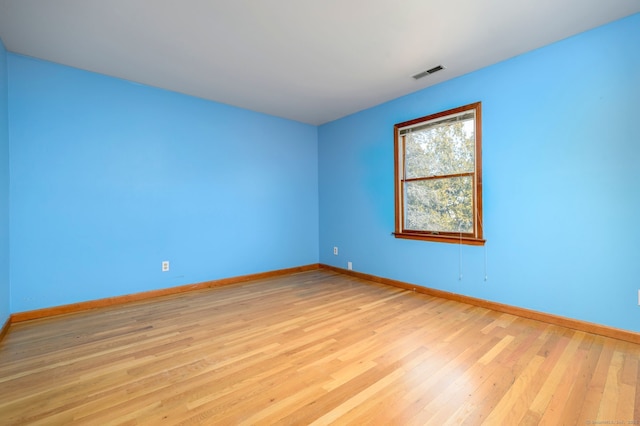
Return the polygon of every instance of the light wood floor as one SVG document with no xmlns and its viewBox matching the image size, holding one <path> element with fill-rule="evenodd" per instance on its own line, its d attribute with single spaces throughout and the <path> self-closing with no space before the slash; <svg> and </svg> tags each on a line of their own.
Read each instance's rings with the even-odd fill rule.
<svg viewBox="0 0 640 426">
<path fill-rule="evenodd" d="M 321 270 L 194 292 L 76 314 L 15 324 L 0 345 L 0 424 L 150 424 L 373 424 L 377 425 L 468 424 L 514 425 L 519 424 L 640 424 L 640 346 L 373 283 Z"/>
</svg>

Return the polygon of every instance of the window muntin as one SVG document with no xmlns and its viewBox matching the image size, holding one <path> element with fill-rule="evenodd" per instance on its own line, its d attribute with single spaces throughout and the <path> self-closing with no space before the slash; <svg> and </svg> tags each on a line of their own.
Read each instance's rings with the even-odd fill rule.
<svg viewBox="0 0 640 426">
<path fill-rule="evenodd" d="M 398 124 L 394 128 L 396 168 L 396 228 L 395 233 L 396 237 L 471 244 L 483 244 L 482 235 L 481 122 L 481 103 L 476 103 Z"/>
</svg>

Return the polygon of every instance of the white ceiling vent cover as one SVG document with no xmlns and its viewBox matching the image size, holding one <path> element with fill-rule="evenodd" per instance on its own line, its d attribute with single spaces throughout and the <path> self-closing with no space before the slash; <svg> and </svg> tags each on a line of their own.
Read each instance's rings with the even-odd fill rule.
<svg viewBox="0 0 640 426">
<path fill-rule="evenodd" d="M 434 73 L 442 70 L 446 68 L 445 67 L 441 65 L 439 65 L 432 68 L 412 76 L 415 80 L 417 80 L 424 77 Z"/>
</svg>

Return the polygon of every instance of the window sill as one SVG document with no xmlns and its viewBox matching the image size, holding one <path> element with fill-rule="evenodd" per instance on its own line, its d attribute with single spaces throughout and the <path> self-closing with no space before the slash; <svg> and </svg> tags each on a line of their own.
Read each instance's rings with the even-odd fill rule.
<svg viewBox="0 0 640 426">
<path fill-rule="evenodd" d="M 484 246 L 486 241 L 487 240 L 482 239 L 462 236 L 430 234 L 418 233 L 408 233 L 410 232 L 398 233 L 393 233 L 396 238 L 418 240 L 447 243 L 480 246 Z"/>
</svg>

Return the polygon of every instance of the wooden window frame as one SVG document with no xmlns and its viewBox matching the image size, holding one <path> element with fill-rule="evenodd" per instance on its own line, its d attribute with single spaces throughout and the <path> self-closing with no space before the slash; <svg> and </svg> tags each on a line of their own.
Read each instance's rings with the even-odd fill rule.
<svg viewBox="0 0 640 426">
<path fill-rule="evenodd" d="M 471 245 L 484 245 L 483 232 L 482 191 L 482 128 L 481 101 L 429 115 L 394 125 L 394 155 L 395 221 L 395 228 L 394 237 L 399 238 Z M 404 183 L 417 179 L 404 179 L 404 167 L 405 157 L 404 146 L 399 135 L 402 129 L 451 115 L 459 114 L 467 111 L 475 111 L 475 169 L 473 173 L 463 173 L 464 177 L 472 174 L 474 183 L 473 188 L 473 209 L 474 213 L 473 226 L 473 233 L 462 233 L 408 230 L 404 229 Z M 452 175 L 446 177 L 456 177 Z"/>
</svg>

